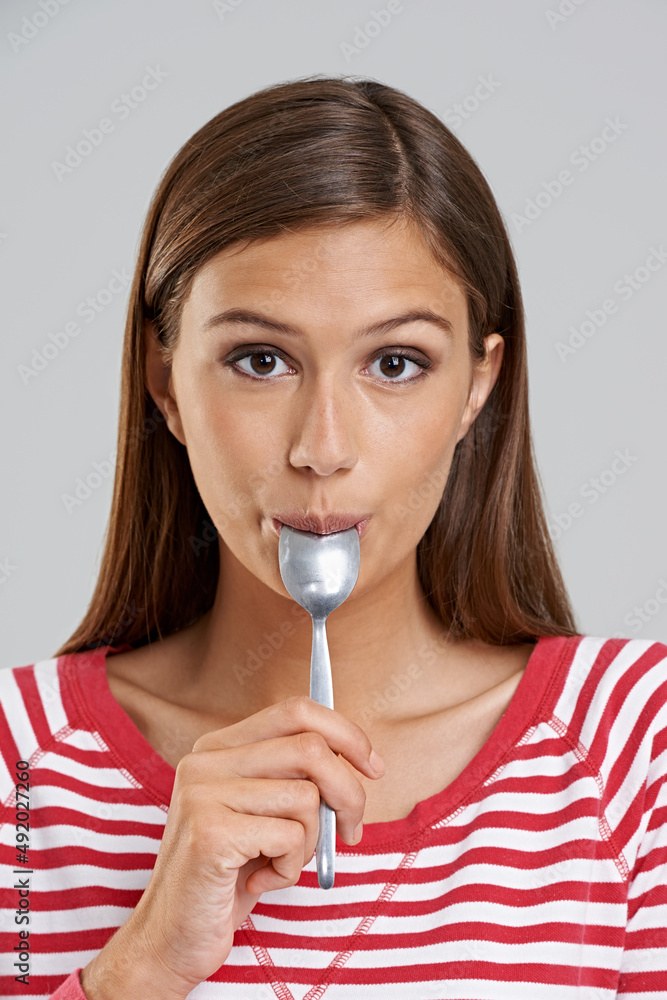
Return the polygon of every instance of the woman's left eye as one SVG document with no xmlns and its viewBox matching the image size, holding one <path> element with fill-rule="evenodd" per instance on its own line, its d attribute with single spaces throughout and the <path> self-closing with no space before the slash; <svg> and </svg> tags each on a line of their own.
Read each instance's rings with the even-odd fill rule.
<svg viewBox="0 0 667 1000">
<path fill-rule="evenodd" d="M 381 374 L 389 377 L 385 380 L 396 381 L 411 381 L 416 378 L 421 374 L 421 370 L 428 368 L 430 366 L 425 362 L 415 360 L 404 354 L 401 353 L 397 354 L 386 354 L 374 360 L 369 367 L 369 371 L 375 365 L 379 365 Z M 411 374 L 408 368 L 408 377 L 404 378 L 398 377 L 405 374 L 406 364 L 414 366 Z"/>
<path fill-rule="evenodd" d="M 241 367 L 242 373 L 261 378 L 267 375 L 284 374 L 284 372 L 275 372 L 275 363 L 270 359 L 276 359 L 286 367 L 289 368 L 284 360 L 272 351 L 261 349 L 232 357 L 229 363 L 233 365 L 246 360 L 250 361 L 251 371 Z"/>
</svg>

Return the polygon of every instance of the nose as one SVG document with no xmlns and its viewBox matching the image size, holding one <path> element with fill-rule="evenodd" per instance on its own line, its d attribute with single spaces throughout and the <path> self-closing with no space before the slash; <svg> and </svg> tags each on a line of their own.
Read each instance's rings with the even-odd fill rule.
<svg viewBox="0 0 667 1000">
<path fill-rule="evenodd" d="M 290 419 L 291 444 L 289 454 L 290 465 L 296 468 L 310 468 L 319 475 L 326 476 L 340 469 L 353 467 L 358 458 L 358 439 L 359 427 L 350 398 L 340 387 L 336 388 L 331 382 L 313 381 L 310 386 L 300 387 Z"/>
</svg>

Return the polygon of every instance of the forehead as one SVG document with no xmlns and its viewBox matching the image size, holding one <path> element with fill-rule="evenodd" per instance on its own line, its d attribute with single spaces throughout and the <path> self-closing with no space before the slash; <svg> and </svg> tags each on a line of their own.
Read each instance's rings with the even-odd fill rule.
<svg viewBox="0 0 667 1000">
<path fill-rule="evenodd" d="M 340 303 L 380 294 L 387 298 L 417 297 L 435 308 L 440 304 L 450 307 L 465 307 L 465 294 L 460 285 L 432 255 L 418 226 L 412 220 L 358 220 L 339 225 L 323 224 L 260 240 L 238 242 L 216 254 L 199 269 L 192 283 L 190 295 L 198 300 L 249 294 L 277 296 L 284 301 L 333 297 Z"/>
</svg>

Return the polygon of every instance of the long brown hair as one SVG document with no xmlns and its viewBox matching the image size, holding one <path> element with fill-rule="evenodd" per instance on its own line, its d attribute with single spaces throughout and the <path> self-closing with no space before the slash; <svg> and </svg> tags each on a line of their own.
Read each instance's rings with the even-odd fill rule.
<svg viewBox="0 0 667 1000">
<path fill-rule="evenodd" d="M 484 358 L 483 336 L 495 330 L 506 339 L 500 375 L 477 419 L 455 449 L 446 484 L 415 484 L 415 503 L 430 489 L 443 490 L 437 512 L 417 548 L 418 572 L 426 596 L 452 637 L 473 638 L 497 645 L 533 641 L 539 636 L 577 634 L 574 617 L 548 531 L 530 433 L 524 314 L 515 261 L 503 220 L 484 176 L 462 144 L 437 116 L 401 91 L 374 80 L 316 75 L 265 88 L 218 113 L 187 141 L 165 171 L 148 209 L 132 284 L 123 347 L 120 413 L 112 505 L 97 584 L 84 619 L 54 656 L 107 644 L 139 646 L 191 625 L 212 606 L 219 572 L 218 534 L 197 491 L 186 450 L 169 431 L 145 384 L 145 319 L 154 320 L 166 358 L 177 341 L 182 306 L 198 268 L 225 247 L 318 224 L 343 224 L 355 220 L 400 218 L 417 222 L 434 256 L 466 290 L 472 359 Z"/>
</svg>

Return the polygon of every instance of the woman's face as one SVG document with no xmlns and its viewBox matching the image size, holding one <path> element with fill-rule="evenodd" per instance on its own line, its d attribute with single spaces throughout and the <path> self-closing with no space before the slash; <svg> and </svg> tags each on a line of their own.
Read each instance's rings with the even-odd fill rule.
<svg viewBox="0 0 667 1000">
<path fill-rule="evenodd" d="M 355 596 L 372 587 L 415 558 L 416 547 L 432 519 L 444 488 L 455 445 L 464 435 L 490 392 L 501 362 L 503 341 L 497 333 L 487 337 L 487 365 L 474 370 L 468 350 L 468 321 L 465 294 L 431 257 L 416 227 L 402 222 L 389 228 L 374 220 L 333 227 L 318 227 L 222 251 L 199 270 L 183 308 L 181 329 L 168 383 L 168 370 L 158 379 L 155 349 L 149 336 L 148 387 L 165 414 L 169 428 L 186 447 L 198 490 L 225 546 L 257 578 L 280 595 L 287 596 L 278 568 L 279 518 L 299 514 L 319 518 L 338 513 L 369 518 L 361 537 L 361 567 Z"/>
</svg>

